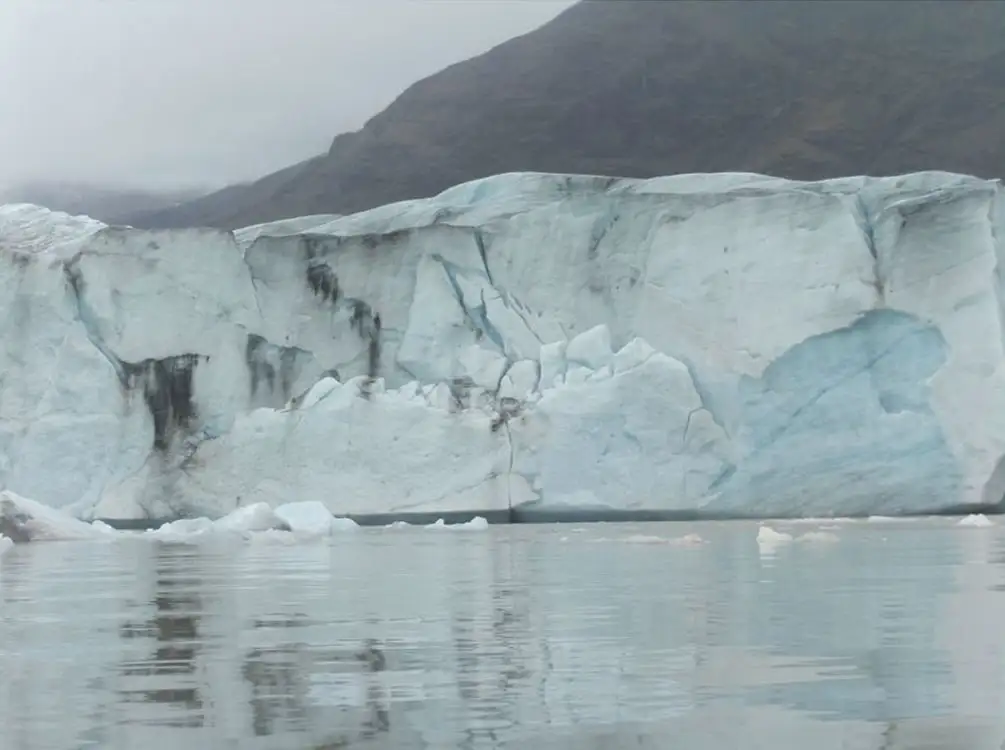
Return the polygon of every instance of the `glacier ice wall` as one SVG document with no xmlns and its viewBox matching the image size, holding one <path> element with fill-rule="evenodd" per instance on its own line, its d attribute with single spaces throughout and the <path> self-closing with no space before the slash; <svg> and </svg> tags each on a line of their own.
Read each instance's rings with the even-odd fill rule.
<svg viewBox="0 0 1005 750">
<path fill-rule="evenodd" d="M 394 204 L 351 216 L 312 216 L 239 230 L 138 231 L 22 205 L 0 207 L 0 486 L 52 505 L 107 517 L 222 514 L 247 503 L 322 500 L 335 513 L 494 512 L 530 517 L 619 514 L 749 516 L 928 512 L 967 507 L 997 509 L 1005 496 L 1004 333 L 1000 271 L 1002 195 L 998 182 L 937 172 L 804 183 L 747 174 L 684 175 L 646 180 L 536 174 L 506 174 L 457 186 L 431 199 Z"/>
</svg>

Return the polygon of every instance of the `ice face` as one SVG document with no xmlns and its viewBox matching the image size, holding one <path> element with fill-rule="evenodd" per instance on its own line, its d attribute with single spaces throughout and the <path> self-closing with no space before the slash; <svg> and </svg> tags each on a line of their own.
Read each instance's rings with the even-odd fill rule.
<svg viewBox="0 0 1005 750">
<path fill-rule="evenodd" d="M 138 231 L 22 205 L 0 207 L 0 487 L 93 517 L 219 517 L 254 503 L 319 502 L 334 515 L 465 512 L 519 518 L 619 513 L 727 516 L 891 515 L 1001 506 L 1005 491 L 1005 394 L 1000 273 L 1002 194 L 997 182 L 936 172 L 803 183 L 747 174 L 685 175 L 645 180 L 511 173 L 460 185 L 434 198 L 395 204 L 351 216 L 308 216 L 230 233 L 214 230 Z"/>
</svg>

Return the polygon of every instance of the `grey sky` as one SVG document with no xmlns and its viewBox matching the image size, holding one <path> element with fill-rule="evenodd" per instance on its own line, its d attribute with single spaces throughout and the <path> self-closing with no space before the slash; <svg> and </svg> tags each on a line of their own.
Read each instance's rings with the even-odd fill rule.
<svg viewBox="0 0 1005 750">
<path fill-rule="evenodd" d="M 571 4 L 573 0 L 0 0 L 0 185 L 35 179 L 59 179 L 155 187 L 223 183 L 253 178 L 325 150 L 336 133 L 358 128 L 412 82 L 538 26 Z"/>
</svg>

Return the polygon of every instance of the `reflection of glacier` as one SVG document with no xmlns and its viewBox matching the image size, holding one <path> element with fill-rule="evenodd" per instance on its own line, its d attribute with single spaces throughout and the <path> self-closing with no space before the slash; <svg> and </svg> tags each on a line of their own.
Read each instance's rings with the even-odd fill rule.
<svg viewBox="0 0 1005 750">
<path fill-rule="evenodd" d="M 992 748 L 988 720 L 1001 716 L 1000 637 L 1005 612 L 972 598 L 1002 580 L 1000 571 L 974 581 L 972 565 L 988 566 L 989 549 L 970 554 L 968 541 L 994 532 L 941 528 L 925 531 L 842 528 L 837 544 L 793 544 L 760 563 L 750 525 L 701 528 L 709 543 L 699 546 L 633 544 L 631 530 L 551 531 L 518 527 L 517 533 L 458 533 L 428 530 L 348 533 L 334 542 L 292 546 L 218 541 L 201 547 L 134 542 L 26 545 L 5 558 L 0 573 L 0 713 L 4 741 L 25 750 L 92 745 L 106 748 L 245 747 L 275 750 L 340 747 L 449 748 L 743 747 L 752 733 L 771 747 L 908 748 L 948 726 L 967 741 L 937 747 Z"/>
<path fill-rule="evenodd" d="M 744 644 L 785 660 L 814 659 L 819 663 L 818 674 L 809 683 L 769 684 L 754 691 L 754 702 L 784 706 L 832 722 L 858 719 L 883 728 L 881 741 L 865 746 L 888 750 L 927 748 L 1000 750 L 1005 735 L 1005 720 L 1001 708 L 1005 695 L 1001 634 L 1005 619 L 1001 593 L 1005 588 L 1000 529 L 951 528 L 931 523 L 894 524 L 889 526 L 843 526 L 839 532 L 841 543 L 820 547 L 792 545 L 754 571 L 761 583 L 753 616 L 736 610 L 719 614 L 724 622 L 736 623 Z M 735 603 L 737 598 L 720 595 L 715 600 Z"/>
<path fill-rule="evenodd" d="M 690 175 L 642 181 L 532 174 L 503 175 L 457 186 L 441 195 L 345 217 L 308 217 L 229 233 L 198 229 L 154 232 L 112 228 L 26 206 L 0 207 L 0 485 L 48 503 L 109 516 L 222 513 L 250 501 L 282 502 L 292 494 L 325 502 L 337 513 L 467 512 L 537 514 L 636 512 L 723 515 L 800 515 L 923 512 L 977 504 L 1000 505 L 1005 491 L 1005 392 L 1003 305 L 998 272 L 1001 191 L 997 183 L 940 172 L 799 184 L 750 174 Z"/>
<path fill-rule="evenodd" d="M 811 687 L 799 683 L 764 686 L 758 700 L 780 704 L 817 716 L 879 722 L 931 717 L 953 712 L 953 657 L 947 646 L 967 637 L 964 625 L 955 621 L 949 643 L 939 642 L 939 632 L 947 627 L 945 606 L 955 595 L 952 574 L 962 562 L 959 546 L 961 532 L 944 526 L 898 525 L 890 527 L 871 525 L 848 525 L 835 531 L 841 541 L 832 544 L 786 545 L 774 559 L 762 559 L 760 569 L 746 575 L 759 577 L 758 601 L 751 613 L 725 612 L 722 619 L 742 627 L 744 644 L 782 658 L 816 658 L 822 665 Z M 736 601 L 723 595 L 719 601 Z"/>
<path fill-rule="evenodd" d="M 963 533 L 958 536 L 960 565 L 957 569 L 952 596 L 947 598 L 942 609 L 942 627 L 935 633 L 934 644 L 948 652 L 953 665 L 955 691 L 951 697 L 959 704 L 967 706 L 970 716 L 994 717 L 999 741 L 994 750 L 1000 750 L 1005 736 L 1005 710 L 1005 644 L 1002 639 L 1002 631 L 1005 620 L 1005 539 L 999 526 L 993 529 L 969 530 L 975 533 Z M 965 633 L 966 637 L 960 638 L 958 633 Z"/>
</svg>

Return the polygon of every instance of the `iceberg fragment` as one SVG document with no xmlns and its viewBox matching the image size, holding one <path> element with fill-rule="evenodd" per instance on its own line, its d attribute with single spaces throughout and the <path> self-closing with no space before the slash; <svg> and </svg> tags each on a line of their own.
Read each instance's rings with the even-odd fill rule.
<svg viewBox="0 0 1005 750">
<path fill-rule="evenodd" d="M 275 515 L 292 531 L 296 533 L 324 536 L 336 531 L 354 530 L 360 527 L 356 522 L 348 518 L 335 518 L 324 504 L 318 501 L 302 501 L 283 504 L 275 509 Z"/>
<path fill-rule="evenodd" d="M 0 491 L 0 528 L 5 538 L 13 542 L 108 539 L 111 533 L 105 525 L 97 526 L 78 520 L 67 514 L 38 502 L 21 496 L 8 490 Z"/>
<path fill-rule="evenodd" d="M 959 520 L 957 525 L 967 527 L 972 527 L 981 528 L 990 527 L 995 524 L 983 514 L 971 514 Z"/>
</svg>

